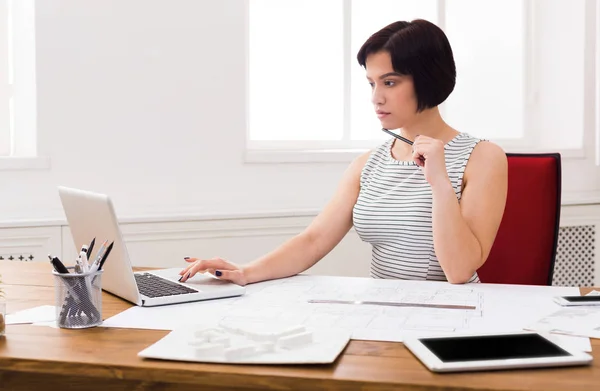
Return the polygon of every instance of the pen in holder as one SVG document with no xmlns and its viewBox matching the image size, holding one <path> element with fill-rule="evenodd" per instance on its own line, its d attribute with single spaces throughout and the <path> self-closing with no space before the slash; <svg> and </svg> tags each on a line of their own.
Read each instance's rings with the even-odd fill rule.
<svg viewBox="0 0 600 391">
<path fill-rule="evenodd" d="M 53 271 L 55 283 L 56 313 L 57 326 L 61 328 L 68 328 L 73 329 L 93 327 L 102 324 L 102 297 L 101 280 L 102 270 L 83 273 L 60 273 Z"/>
</svg>

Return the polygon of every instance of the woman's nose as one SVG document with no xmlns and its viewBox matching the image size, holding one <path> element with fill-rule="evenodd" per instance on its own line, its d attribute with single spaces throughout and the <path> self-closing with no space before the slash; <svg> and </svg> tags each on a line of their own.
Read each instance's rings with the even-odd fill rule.
<svg viewBox="0 0 600 391">
<path fill-rule="evenodd" d="M 379 106 L 384 104 L 385 103 L 385 99 L 381 90 L 376 87 L 373 87 L 372 92 L 371 102 L 375 105 Z"/>
</svg>

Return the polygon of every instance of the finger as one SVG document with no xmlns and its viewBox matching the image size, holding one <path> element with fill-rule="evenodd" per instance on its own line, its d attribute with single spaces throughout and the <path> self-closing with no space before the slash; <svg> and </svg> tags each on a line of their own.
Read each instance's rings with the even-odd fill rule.
<svg viewBox="0 0 600 391">
<path fill-rule="evenodd" d="M 414 139 L 414 144 L 417 144 L 426 142 L 428 139 L 428 137 L 419 135 L 416 135 Z"/>
<path fill-rule="evenodd" d="M 212 258 L 214 259 L 202 260 L 198 260 L 188 269 L 187 274 L 183 274 L 183 278 L 179 281 L 184 282 L 195 275 L 196 273 L 204 271 L 208 269 L 225 269 L 223 270 L 232 269 L 236 269 L 238 267 L 220 258 Z"/>
<path fill-rule="evenodd" d="M 422 167 L 423 167 L 425 163 L 425 159 L 423 155 L 421 154 L 416 150 L 414 151 L 412 156 L 413 160 L 417 166 Z"/>
<path fill-rule="evenodd" d="M 179 272 L 179 275 L 183 275 L 187 273 L 188 273 L 188 272 L 193 266 L 194 265 L 190 265 L 186 267 Z"/>
<path fill-rule="evenodd" d="M 239 268 L 234 264 L 229 262 L 221 258 L 215 257 L 215 258 L 200 260 L 196 261 L 196 265 L 203 269 L 222 269 L 229 270 Z"/>
<path fill-rule="evenodd" d="M 203 274 L 207 272 L 213 275 L 215 275 L 215 269 L 197 270 L 196 271 L 192 273 L 192 266 L 190 266 L 179 273 L 181 276 L 178 281 L 180 282 L 184 282 L 194 275 L 197 274 Z M 189 273 L 189 275 L 185 275 Z"/>
<path fill-rule="evenodd" d="M 418 140 L 412 145 L 413 149 L 426 148 L 427 148 L 433 143 L 429 140 Z"/>
<path fill-rule="evenodd" d="M 195 265 L 193 264 L 186 266 L 183 270 L 178 273 L 181 275 L 185 274 Z"/>
<path fill-rule="evenodd" d="M 190 273 L 191 267 L 190 267 L 183 270 L 179 273 L 182 276 L 177 280 L 180 282 L 182 282 L 188 279 Z"/>
<path fill-rule="evenodd" d="M 184 257 L 184 260 L 189 263 L 193 263 L 197 261 L 198 259 L 199 258 L 189 257 Z M 179 272 L 179 275 L 183 275 L 187 273 L 191 267 L 193 265 L 190 265 L 183 269 Z"/>
<path fill-rule="evenodd" d="M 188 257 L 184 257 L 184 259 L 186 262 L 193 263 L 193 264 L 199 261 L 199 259 L 198 258 Z M 179 272 L 179 275 L 183 275 L 187 273 L 194 265 L 190 265 Z M 214 258 L 210 260 L 206 260 L 207 262 L 212 261 L 210 262 L 220 259 L 218 258 Z M 217 267 L 221 267 L 225 268 L 226 267 L 221 264 Z M 210 266 L 208 266 L 204 268 L 208 268 Z M 221 260 L 224 262 L 227 262 L 223 260 Z"/>
<path fill-rule="evenodd" d="M 246 285 L 246 280 L 241 270 L 215 270 L 215 276 L 222 280 L 230 281 L 236 284 L 241 286 Z"/>
<path fill-rule="evenodd" d="M 187 273 L 184 274 L 180 280 L 180 282 L 184 282 L 188 280 L 188 279 L 192 277 L 199 272 L 201 272 L 206 269 L 202 267 L 202 261 L 196 261 L 196 263 L 195 263 L 188 268 Z"/>
<path fill-rule="evenodd" d="M 179 272 L 179 276 L 180 275 L 183 277 L 178 280 L 180 281 L 186 281 L 184 280 L 190 277 L 188 275 L 186 278 L 186 275 L 190 273 L 195 265 L 200 261 L 195 260 L 193 264 L 189 265 L 185 268 Z M 182 278 L 185 277 L 185 279 Z"/>
</svg>

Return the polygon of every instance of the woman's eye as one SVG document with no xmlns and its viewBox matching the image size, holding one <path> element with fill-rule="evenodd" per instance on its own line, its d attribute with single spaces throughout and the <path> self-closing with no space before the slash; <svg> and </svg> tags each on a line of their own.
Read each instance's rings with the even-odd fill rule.
<svg viewBox="0 0 600 391">
<path fill-rule="evenodd" d="M 374 87 L 374 83 L 373 82 L 369 82 L 369 84 L 371 87 L 372 89 Z"/>
<path fill-rule="evenodd" d="M 395 82 L 390 80 L 386 80 L 385 82 L 384 80 L 384 85 L 390 87 L 395 85 Z"/>
</svg>

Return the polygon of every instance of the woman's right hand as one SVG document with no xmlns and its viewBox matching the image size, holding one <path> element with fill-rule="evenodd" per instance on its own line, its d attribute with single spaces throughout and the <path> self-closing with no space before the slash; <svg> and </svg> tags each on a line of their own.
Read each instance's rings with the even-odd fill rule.
<svg viewBox="0 0 600 391">
<path fill-rule="evenodd" d="M 221 258 L 201 259 L 189 257 L 185 257 L 184 260 L 190 264 L 179 273 L 182 277 L 178 280 L 181 282 L 185 282 L 199 272 L 201 273 L 208 272 L 212 274 L 221 280 L 230 281 L 238 285 L 243 286 L 247 284 L 247 280 L 242 269 L 236 265 Z"/>
</svg>

